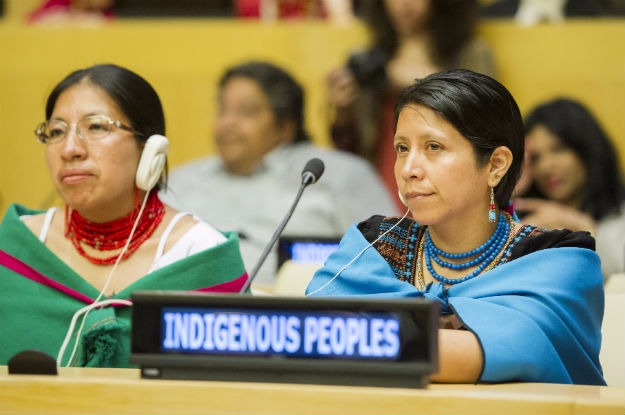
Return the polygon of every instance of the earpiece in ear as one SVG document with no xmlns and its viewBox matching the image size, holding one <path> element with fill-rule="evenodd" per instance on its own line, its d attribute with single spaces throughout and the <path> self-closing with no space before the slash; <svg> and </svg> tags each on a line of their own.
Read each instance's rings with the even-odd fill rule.
<svg viewBox="0 0 625 415">
<path fill-rule="evenodd" d="M 136 185 L 140 190 L 149 191 L 154 187 L 160 178 L 165 165 L 167 153 L 168 153 L 169 143 L 167 138 L 161 135 L 153 135 L 148 138 L 145 144 L 137 170 L 136 175 Z"/>
<path fill-rule="evenodd" d="M 398 189 L 397 193 L 398 193 L 399 200 L 407 207 L 408 207 L 408 206 L 405 200 L 404 199 L 402 194 L 400 190 Z"/>
</svg>

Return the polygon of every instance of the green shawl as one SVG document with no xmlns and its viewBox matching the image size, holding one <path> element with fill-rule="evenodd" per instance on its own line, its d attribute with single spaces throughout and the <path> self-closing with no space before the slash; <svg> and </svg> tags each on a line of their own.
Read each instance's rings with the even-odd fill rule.
<svg viewBox="0 0 625 415">
<path fill-rule="evenodd" d="M 29 349 L 39 350 L 56 358 L 73 316 L 80 309 L 96 299 L 99 292 L 46 247 L 20 220 L 20 216 L 40 213 L 15 204 L 10 206 L 0 226 L 0 252 L 6 258 L 20 261 L 33 268 L 35 273 L 48 278 L 51 284 L 43 284 L 25 276 L 23 272 L 16 272 L 0 261 L 0 291 L 3 295 L 0 304 L 0 365 L 6 365 L 9 359 L 18 352 Z M 187 257 L 144 276 L 109 299 L 129 300 L 132 292 L 139 290 L 189 290 L 237 292 L 247 277 L 239 251 L 238 238 L 235 233 L 224 233 L 228 240 L 215 247 Z M 98 367 L 129 367 L 131 308 L 126 306 L 115 306 L 91 310 L 87 315 L 77 353 L 71 365 Z M 62 363 L 66 365 L 75 341 L 75 329 Z"/>
</svg>

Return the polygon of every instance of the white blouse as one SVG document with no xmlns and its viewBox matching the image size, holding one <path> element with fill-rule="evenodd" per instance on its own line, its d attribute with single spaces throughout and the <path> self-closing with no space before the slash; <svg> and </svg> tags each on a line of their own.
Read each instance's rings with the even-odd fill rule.
<svg viewBox="0 0 625 415">
<path fill-rule="evenodd" d="M 227 240 L 223 234 L 207 223 L 188 212 L 179 212 L 171 220 L 161 237 L 151 266 L 149 272 L 153 272 L 157 270 L 173 263 L 180 259 L 219 245 Z M 197 223 L 184 234 L 170 249 L 165 252 L 165 247 L 171 233 L 180 219 L 188 215 L 192 216 Z M 53 206 L 46 212 L 43 225 L 38 239 L 45 244 L 51 223 L 58 208 Z"/>
</svg>

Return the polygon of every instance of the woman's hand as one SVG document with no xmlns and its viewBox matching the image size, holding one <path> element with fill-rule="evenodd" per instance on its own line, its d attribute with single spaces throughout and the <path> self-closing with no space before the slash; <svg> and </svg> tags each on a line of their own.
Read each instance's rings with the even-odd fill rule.
<svg viewBox="0 0 625 415">
<path fill-rule="evenodd" d="M 523 223 L 529 224 L 548 229 L 568 229 L 574 231 L 587 231 L 594 235 L 596 224 L 594 219 L 589 215 L 578 210 L 554 201 L 534 198 L 518 198 L 513 201 L 515 210 L 524 213 L 522 220 Z"/>
<path fill-rule="evenodd" d="M 330 105 L 333 106 L 336 112 L 335 117 L 335 123 L 339 126 L 352 121 L 355 103 L 360 94 L 360 88 L 354 76 L 347 67 L 341 67 L 330 72 L 327 77 L 327 94 Z"/>
</svg>

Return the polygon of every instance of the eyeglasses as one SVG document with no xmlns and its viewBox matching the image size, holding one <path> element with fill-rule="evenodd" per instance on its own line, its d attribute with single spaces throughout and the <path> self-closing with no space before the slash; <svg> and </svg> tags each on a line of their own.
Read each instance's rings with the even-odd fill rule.
<svg viewBox="0 0 625 415">
<path fill-rule="evenodd" d="M 110 117 L 103 115 L 92 115 L 82 118 L 76 125 L 76 133 L 81 140 L 92 141 L 102 139 L 110 134 L 116 127 L 133 133 L 139 135 L 141 135 L 131 127 L 123 124 L 119 121 L 113 121 Z M 46 144 L 52 144 L 60 142 L 64 139 L 70 130 L 70 125 L 63 120 L 53 119 L 40 123 L 34 131 L 39 142 Z"/>
</svg>

